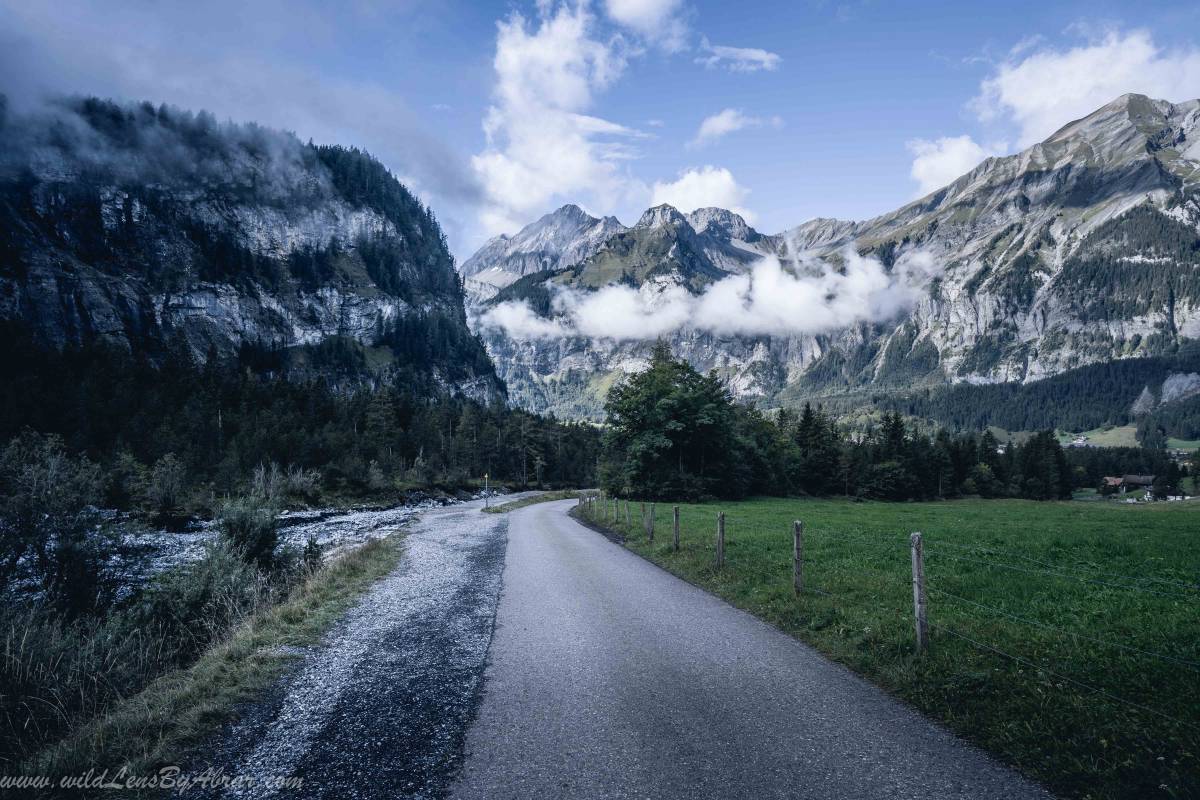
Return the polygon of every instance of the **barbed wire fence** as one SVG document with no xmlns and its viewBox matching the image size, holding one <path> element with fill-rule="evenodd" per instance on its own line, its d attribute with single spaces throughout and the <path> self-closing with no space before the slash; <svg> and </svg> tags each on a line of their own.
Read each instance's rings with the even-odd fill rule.
<svg viewBox="0 0 1200 800">
<path fill-rule="evenodd" d="M 913 627 L 917 654 L 931 648 L 930 631 L 957 639 L 980 653 L 1006 660 L 1123 707 L 1155 717 L 1194 732 L 1200 731 L 1200 720 L 1185 719 L 1009 650 L 981 635 L 947 622 L 940 613 L 951 608 L 962 619 L 999 621 L 1048 634 L 1065 641 L 1089 644 L 1192 673 L 1200 673 L 1200 659 L 1158 650 L 1037 619 L 968 595 L 968 591 L 954 584 L 963 578 L 944 562 L 986 570 L 997 570 L 1041 580 L 1073 582 L 1103 592 L 1127 593 L 1172 603 L 1185 603 L 1200 614 L 1200 581 L 1120 573 L 1079 562 L 1055 563 L 989 544 L 967 545 L 917 533 L 878 534 L 849 530 L 834 533 L 814 530 L 796 519 L 785 534 L 792 540 L 791 576 L 798 597 L 809 593 L 830 599 L 840 596 L 834 582 L 841 570 L 870 571 L 881 587 L 898 594 L 911 587 L 913 603 L 906 615 L 898 605 L 884 604 L 877 610 L 893 609 Z M 650 504 L 597 493 L 579 498 L 582 516 L 596 524 L 608 526 L 625 537 L 650 543 L 658 550 L 678 552 L 682 545 L 712 553 L 711 569 L 716 576 L 729 569 L 747 543 L 785 537 L 776 524 L 744 518 L 724 511 L 710 512 L 711 526 L 707 534 L 698 523 L 694 508 L 681 522 L 679 506 Z M 907 561 L 911 566 L 911 579 L 897 580 L 897 563 Z M 818 579 L 812 568 L 828 558 L 823 579 Z"/>
</svg>

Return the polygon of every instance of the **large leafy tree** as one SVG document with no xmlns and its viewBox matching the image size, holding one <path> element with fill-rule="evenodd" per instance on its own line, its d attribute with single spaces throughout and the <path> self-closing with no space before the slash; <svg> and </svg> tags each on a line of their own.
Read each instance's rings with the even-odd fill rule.
<svg viewBox="0 0 1200 800">
<path fill-rule="evenodd" d="M 605 402 L 609 429 L 605 437 L 605 455 L 602 481 L 608 490 L 651 498 L 691 498 L 743 494 L 745 484 L 739 470 L 734 469 L 736 410 L 730 394 L 715 374 L 702 375 L 684 361 L 674 359 L 666 344 L 659 342 L 654 348 L 649 368 L 613 388 Z"/>
</svg>

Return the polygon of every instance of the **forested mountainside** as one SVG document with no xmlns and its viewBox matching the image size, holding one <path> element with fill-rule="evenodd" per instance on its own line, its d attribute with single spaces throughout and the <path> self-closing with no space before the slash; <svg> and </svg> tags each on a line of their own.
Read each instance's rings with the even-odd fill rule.
<svg viewBox="0 0 1200 800">
<path fill-rule="evenodd" d="M 516 403 L 573 417 L 598 418 L 606 389 L 622 375 L 645 366 L 654 338 L 664 335 L 676 353 L 701 370 L 716 369 L 739 397 L 766 406 L 798 406 L 808 399 L 897 394 L 959 384 L 1028 383 L 1095 364 L 1134 358 L 1169 357 L 1200 332 L 1200 100 L 1177 104 L 1127 94 L 1016 155 L 988 159 L 950 185 L 884 216 L 863 222 L 817 219 L 775 236 L 762 236 L 730 212 L 684 215 L 668 207 L 649 210 L 636 227 L 615 234 L 591 256 L 516 281 L 492 298 L 476 296 L 478 326 Z M 780 258 L 784 270 L 803 275 L 817 258 L 836 274 L 853 255 L 871 259 L 890 275 L 907 259 L 919 258 L 931 268 L 912 299 L 891 312 L 803 329 L 731 331 L 688 321 L 635 335 L 588 336 L 571 326 L 538 327 L 526 315 L 507 315 L 523 324 L 499 324 L 491 309 L 528 306 L 538 320 L 569 322 L 561 300 L 615 285 L 634 287 L 650 309 L 681 289 L 694 298 L 730 276 L 750 275 L 762 258 Z M 1134 399 L 1146 387 L 1130 386 Z"/>
<path fill-rule="evenodd" d="M 220 123 L 211 115 L 146 104 L 126 106 L 95 99 L 59 100 L 20 115 L 0 108 L 0 319 L 29 328 L 35 341 L 58 348 L 104 341 L 130 351 L 161 355 L 168 340 L 181 340 L 200 362 L 215 354 L 227 359 L 245 350 L 285 356 L 272 359 L 290 374 L 332 374 L 374 379 L 393 374 L 486 401 L 504 393 L 480 342 L 467 328 L 460 281 L 435 217 L 377 161 L 359 150 L 301 143 L 295 136 L 249 124 Z"/>
</svg>

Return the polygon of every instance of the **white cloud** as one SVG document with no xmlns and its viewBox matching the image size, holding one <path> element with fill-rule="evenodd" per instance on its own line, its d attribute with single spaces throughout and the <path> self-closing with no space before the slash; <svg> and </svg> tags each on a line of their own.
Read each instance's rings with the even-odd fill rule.
<svg viewBox="0 0 1200 800">
<path fill-rule="evenodd" d="M 754 72 L 762 70 L 771 71 L 776 70 L 782 59 L 778 54 L 759 48 L 744 48 L 710 44 L 707 38 L 703 38 L 701 48 L 706 54 L 696 58 L 695 62 L 709 68 L 723 67 L 734 72 Z"/>
<path fill-rule="evenodd" d="M 532 23 L 516 13 L 499 23 L 494 64 L 497 76 L 493 103 L 483 121 L 488 143 L 484 151 L 472 157 L 472 165 L 488 196 L 481 220 L 488 233 L 513 231 L 557 196 L 577 201 L 588 194 L 596 207 L 608 207 L 631 190 L 618 166 L 634 154 L 628 140 L 641 135 L 635 130 L 587 114 L 596 93 L 608 87 L 620 75 L 625 67 L 625 46 L 619 36 L 603 41 L 594 36 L 592 19 L 583 3 L 575 7 L 563 5 Z"/>
<path fill-rule="evenodd" d="M 687 26 L 681 16 L 682 0 L 605 0 L 605 7 L 608 15 L 613 21 L 632 30 L 648 40 L 657 44 L 669 52 L 677 52 L 683 49 L 686 42 Z"/>
<path fill-rule="evenodd" d="M 677 285 L 644 284 L 640 289 L 613 284 L 592 292 L 560 289 L 554 300 L 556 316 L 552 321 L 535 317 L 525 303 L 503 303 L 481 319 L 483 325 L 504 330 L 517 339 L 557 337 L 567 332 L 591 338 L 622 340 L 647 340 L 688 328 L 723 335 L 795 335 L 823 333 L 865 321 L 881 322 L 893 319 L 915 303 L 939 268 L 927 251 L 914 250 L 903 253 L 889 272 L 876 258 L 862 257 L 851 246 L 842 253 L 839 269 L 824 261 L 802 261 L 794 271 L 772 256 L 759 261 L 747 274 L 732 275 L 711 285 L 698 296 Z M 531 325 L 530 316 L 542 321 Z"/>
<path fill-rule="evenodd" d="M 696 135 L 687 145 L 691 147 L 699 147 L 717 140 L 730 133 L 747 128 L 758 127 L 768 124 L 778 127 L 782 127 L 782 118 L 775 116 L 769 119 L 747 115 L 742 111 L 738 109 L 727 108 L 718 113 L 705 118 L 700 125 Z"/>
<path fill-rule="evenodd" d="M 976 166 L 989 156 L 1002 154 L 1006 148 L 1001 144 L 980 146 L 968 134 L 955 137 L 942 137 L 935 140 L 915 139 L 907 142 L 907 147 L 914 157 L 910 174 L 918 184 L 918 196 L 923 196 L 950 183 Z"/>
<path fill-rule="evenodd" d="M 1009 119 L 1019 128 L 1019 145 L 1023 147 L 1041 141 L 1063 125 L 1088 114 L 1125 93 L 1139 93 L 1176 102 L 1200 97 L 1200 49 L 1194 46 L 1169 50 L 1158 46 L 1146 30 L 1119 31 L 1111 29 L 1081 45 L 1059 50 L 1037 40 L 1025 40 L 982 82 L 979 95 L 969 104 L 982 121 Z"/>
<path fill-rule="evenodd" d="M 480 324 L 505 331 L 511 338 L 522 341 L 531 339 L 560 338 L 570 333 L 566 326 L 557 320 L 539 316 L 533 312 L 527 302 L 504 302 L 490 309 L 480 317 Z"/>
<path fill-rule="evenodd" d="M 435 208 L 453 240 L 469 222 L 463 216 L 482 199 L 482 189 L 464 156 L 448 145 L 425 107 L 413 108 L 393 80 L 345 77 L 293 55 L 326 48 L 348 47 L 367 10 L 359 3 L 340 8 L 310 1 L 247 3 L 236 0 L 176 4 L 108 3 L 74 0 L 40 3 L 0 0 L 0 88 L 17 107 L 37 104 L 48 94 L 91 94 L 127 101 L 165 102 L 195 111 L 208 110 L 221 119 L 250 121 L 295 132 L 302 140 L 360 146 L 370 151 Z M 411 9 L 388 8 L 387 24 L 411 24 Z"/>
<path fill-rule="evenodd" d="M 755 215 L 742 205 L 749 191 L 738 184 L 731 172 L 724 167 L 704 166 L 703 167 L 684 170 L 675 181 L 653 183 L 651 205 L 669 204 L 686 213 L 698 208 L 714 206 L 734 211 L 751 223 Z"/>
</svg>

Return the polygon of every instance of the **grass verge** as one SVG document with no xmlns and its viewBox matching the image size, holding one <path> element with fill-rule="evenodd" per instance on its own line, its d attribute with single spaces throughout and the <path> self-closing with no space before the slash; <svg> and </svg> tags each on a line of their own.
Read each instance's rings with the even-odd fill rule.
<svg viewBox="0 0 1200 800">
<path fill-rule="evenodd" d="M 481 510 L 485 513 L 507 513 L 525 507 L 536 504 L 567 499 L 575 499 L 579 494 L 579 490 L 560 490 L 542 493 L 538 495 L 487 507 Z"/>
<path fill-rule="evenodd" d="M 612 523 L 597 505 L 592 519 L 624 536 L 629 549 L 811 644 L 1065 796 L 1081 798 L 1200 797 L 1200 503 L 1125 506 L 1114 504 L 999 500 L 893 504 L 822 500 L 763 499 L 743 502 L 681 505 L 681 549 L 671 549 L 671 505 L 655 505 L 655 542 L 648 543 L 635 502 L 627 526 L 624 505 Z M 932 641 L 927 655 L 917 655 L 914 643 L 909 532 L 924 532 Z M 805 591 L 797 598 L 792 589 L 792 520 L 805 521 Z M 714 567 L 716 514 L 726 512 L 726 567 Z"/>
<path fill-rule="evenodd" d="M 25 763 L 20 773 L 50 776 L 76 775 L 90 769 L 115 771 L 124 765 L 132 775 L 151 775 L 164 766 L 179 764 L 197 744 L 236 716 L 237 706 L 259 697 L 297 656 L 286 648 L 314 645 L 372 583 L 392 571 L 400 560 L 402 536 L 374 540 L 314 572 L 292 590 L 285 601 L 253 615 L 228 638 L 205 652 L 193 666 L 163 675 L 139 693 L 118 703 L 110 711 Z"/>
</svg>

